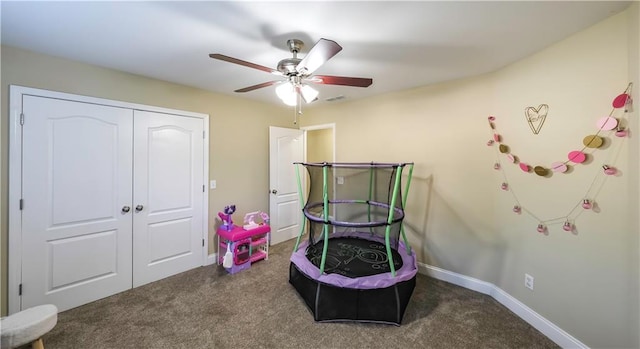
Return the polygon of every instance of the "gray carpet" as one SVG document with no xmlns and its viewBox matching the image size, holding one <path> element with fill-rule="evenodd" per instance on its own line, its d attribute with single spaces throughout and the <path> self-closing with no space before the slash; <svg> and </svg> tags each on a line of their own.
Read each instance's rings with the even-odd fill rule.
<svg viewBox="0 0 640 349">
<path fill-rule="evenodd" d="M 416 288 L 407 309 L 401 326 L 348 323 L 316 323 L 308 309 L 288 281 L 288 264 L 292 242 L 272 246 L 269 260 L 255 263 L 250 269 L 234 275 L 227 274 L 222 267 L 215 265 L 199 268 L 60 313 L 57 326 L 44 337 L 45 349 L 98 348 L 230 348 L 447 348 L 559 348 L 553 342 L 490 297 L 419 274 Z"/>
</svg>

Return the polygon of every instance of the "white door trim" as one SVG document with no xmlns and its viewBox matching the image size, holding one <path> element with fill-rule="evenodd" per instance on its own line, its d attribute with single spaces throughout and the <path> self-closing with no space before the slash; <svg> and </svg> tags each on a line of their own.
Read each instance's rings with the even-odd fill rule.
<svg viewBox="0 0 640 349">
<path fill-rule="evenodd" d="M 206 264 L 208 252 L 208 194 L 207 186 L 209 175 L 209 115 L 205 114 L 119 101 L 105 99 L 14 85 L 9 85 L 9 164 L 8 243 L 8 314 L 17 313 L 21 308 L 21 297 L 19 293 L 19 286 L 21 282 L 22 257 L 21 252 L 21 242 L 22 234 L 20 201 L 22 194 L 22 137 L 20 121 L 20 116 L 22 108 L 22 95 L 29 95 L 102 105 L 137 110 L 149 111 L 203 119 L 205 132 L 203 148 L 204 158 L 203 175 L 205 188 L 203 198 L 203 238 L 205 242 L 202 251 L 202 265 Z"/>
<path fill-rule="evenodd" d="M 21 299 L 18 288 L 21 282 L 21 263 L 22 259 L 21 252 L 21 218 L 20 205 L 22 182 L 21 174 L 22 136 L 20 124 L 20 116 L 22 108 L 22 99 L 23 91 L 10 85 L 9 135 L 9 180 L 8 249 L 8 279 L 7 283 L 8 305 L 8 315 L 12 314 L 19 311 L 21 307 Z"/>
</svg>

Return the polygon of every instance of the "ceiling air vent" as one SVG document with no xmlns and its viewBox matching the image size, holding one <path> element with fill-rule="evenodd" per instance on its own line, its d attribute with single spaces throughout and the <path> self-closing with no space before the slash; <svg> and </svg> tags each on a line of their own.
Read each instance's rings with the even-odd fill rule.
<svg viewBox="0 0 640 349">
<path fill-rule="evenodd" d="M 341 100 L 347 98 L 343 95 L 338 95 L 340 96 L 331 97 L 326 99 L 327 102 L 331 102 Z"/>
</svg>

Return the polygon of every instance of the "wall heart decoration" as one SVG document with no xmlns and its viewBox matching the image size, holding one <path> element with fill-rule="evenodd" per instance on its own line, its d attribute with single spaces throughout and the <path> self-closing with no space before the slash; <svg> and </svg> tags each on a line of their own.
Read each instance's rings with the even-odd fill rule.
<svg viewBox="0 0 640 349">
<path fill-rule="evenodd" d="M 533 133 L 537 135 L 540 131 L 546 119 L 549 107 L 547 104 L 542 104 L 537 107 L 539 108 L 529 107 L 525 108 L 525 117 Z"/>
</svg>

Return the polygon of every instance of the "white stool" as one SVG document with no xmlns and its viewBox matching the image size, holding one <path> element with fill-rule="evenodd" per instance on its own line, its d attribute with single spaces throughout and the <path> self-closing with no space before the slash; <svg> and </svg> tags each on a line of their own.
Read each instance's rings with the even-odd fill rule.
<svg viewBox="0 0 640 349">
<path fill-rule="evenodd" d="M 32 349 L 44 349 L 44 345 L 41 337 L 55 327 L 57 320 L 57 316 L 58 310 L 56 306 L 51 304 L 47 304 L 30 308 L 0 319 L 1 344 L 0 347 L 5 348 L 15 348 L 32 342 Z"/>
</svg>

